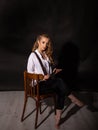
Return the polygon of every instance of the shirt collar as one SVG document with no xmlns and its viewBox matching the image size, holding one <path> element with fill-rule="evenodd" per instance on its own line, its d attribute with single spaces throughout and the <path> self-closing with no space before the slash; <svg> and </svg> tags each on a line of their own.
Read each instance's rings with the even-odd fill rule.
<svg viewBox="0 0 98 130">
<path fill-rule="evenodd" d="M 42 59 L 42 57 L 39 51 L 36 49 L 35 51 Z M 48 56 L 46 60 L 49 62 L 50 62 Z"/>
</svg>

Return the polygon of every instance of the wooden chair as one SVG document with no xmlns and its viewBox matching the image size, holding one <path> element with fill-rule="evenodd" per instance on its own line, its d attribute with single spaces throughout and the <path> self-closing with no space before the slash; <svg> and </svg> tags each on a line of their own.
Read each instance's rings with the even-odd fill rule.
<svg viewBox="0 0 98 130">
<path fill-rule="evenodd" d="M 56 115 L 55 102 L 56 97 L 55 93 L 52 93 L 40 95 L 39 92 L 39 80 L 42 80 L 43 79 L 43 75 L 39 74 L 32 74 L 25 71 L 24 72 L 24 94 L 25 92 L 24 97 L 24 104 L 22 113 L 21 120 L 22 122 L 24 119 L 24 115 L 27 102 L 28 98 L 29 97 L 33 98 L 35 102 L 36 106 L 36 110 L 35 123 L 35 130 L 38 126 L 38 114 L 40 108 L 40 115 L 41 113 L 41 101 L 44 99 L 51 97 L 54 99 L 54 105 L 55 113 Z M 36 86 L 35 84 L 36 81 Z"/>
</svg>

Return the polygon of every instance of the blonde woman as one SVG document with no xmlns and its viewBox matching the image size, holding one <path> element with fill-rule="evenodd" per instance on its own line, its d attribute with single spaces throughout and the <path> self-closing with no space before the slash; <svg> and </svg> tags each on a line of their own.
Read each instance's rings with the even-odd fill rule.
<svg viewBox="0 0 98 130">
<path fill-rule="evenodd" d="M 71 93 L 62 79 L 57 77 L 53 78 L 50 78 L 51 74 L 54 72 L 55 74 L 60 72 L 61 71 L 63 70 L 61 69 L 56 69 L 58 68 L 52 69 L 52 66 L 54 63 L 52 56 L 53 50 L 51 41 L 50 37 L 46 34 L 42 34 L 37 37 L 35 42 L 33 46 L 31 54 L 29 56 L 27 66 L 27 71 L 30 73 L 43 74 L 44 76 L 43 81 L 46 81 L 44 82 L 40 82 L 40 93 L 42 93 L 55 92 L 57 96 L 56 107 L 55 124 L 55 126 L 58 130 L 59 128 L 59 124 L 61 117 L 62 110 L 64 107 L 64 103 L 66 95 L 67 96 L 74 102 L 79 106 L 82 106 L 82 102 L 81 102 L 71 94 L 69 93 Z M 40 59 L 42 63 L 45 70 L 45 73 L 43 70 L 41 65 L 39 61 L 39 60 Z M 39 57 L 39 59 L 37 58 Z"/>
</svg>

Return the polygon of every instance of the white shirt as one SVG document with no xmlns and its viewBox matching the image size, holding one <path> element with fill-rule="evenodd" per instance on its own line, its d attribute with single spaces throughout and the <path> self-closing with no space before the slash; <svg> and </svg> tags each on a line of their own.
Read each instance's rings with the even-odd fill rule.
<svg viewBox="0 0 98 130">
<path fill-rule="evenodd" d="M 44 73 L 38 59 L 35 54 L 36 53 L 32 52 L 31 53 L 29 56 L 27 64 L 27 70 L 29 73 L 42 74 L 44 75 Z M 48 56 L 47 59 L 43 59 L 41 55 L 38 51 L 39 50 L 35 50 L 42 62 L 45 68 L 46 68 L 47 74 L 51 74 L 52 73 L 52 69 L 50 65 L 49 64 L 50 62 Z"/>
</svg>

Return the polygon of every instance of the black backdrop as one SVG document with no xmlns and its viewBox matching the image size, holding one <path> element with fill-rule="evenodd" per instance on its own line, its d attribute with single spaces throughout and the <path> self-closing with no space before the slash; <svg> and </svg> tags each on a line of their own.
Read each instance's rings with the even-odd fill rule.
<svg viewBox="0 0 98 130">
<path fill-rule="evenodd" d="M 93 89 L 97 91 L 98 82 L 97 84 L 98 75 L 98 42 L 97 37 L 98 31 L 97 17 L 98 9 L 96 0 L 90 0 L 92 1 L 84 0 L 56 0 L 58 1 L 52 0 L 27 0 L 29 1 L 23 0 L 0 0 L 0 90 L 23 90 L 23 72 L 26 68 L 27 58 L 31 51 L 32 46 L 36 36 L 40 33 L 48 33 L 51 37 L 53 42 L 54 48 L 54 57 L 57 62 L 58 60 L 58 56 L 62 47 L 66 42 L 70 41 L 74 43 L 79 49 L 80 57 L 80 63 L 78 68 L 79 86 L 81 88 Z"/>
</svg>

